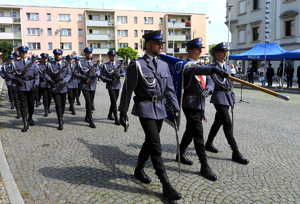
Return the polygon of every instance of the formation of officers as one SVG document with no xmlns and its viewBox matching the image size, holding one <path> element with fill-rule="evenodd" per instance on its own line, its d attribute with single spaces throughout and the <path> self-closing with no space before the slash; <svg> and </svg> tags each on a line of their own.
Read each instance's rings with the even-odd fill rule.
<svg viewBox="0 0 300 204">
<path fill-rule="evenodd" d="M 151 159 L 155 172 L 162 184 L 163 195 L 170 200 L 178 200 L 182 198 L 180 193 L 175 190 L 169 181 L 162 157 L 162 149 L 160 141 L 160 133 L 163 123 L 163 119 L 167 117 L 166 110 L 166 101 L 171 112 L 172 120 L 178 123 L 181 108 L 176 96 L 171 74 L 167 63 L 161 60 L 159 56 L 165 42 L 163 38 L 163 31 L 157 30 L 143 35 L 145 43 L 145 52 L 144 56 L 131 61 L 126 71 L 122 68 L 122 64 L 116 63 L 116 51 L 108 51 L 109 61 L 102 65 L 98 62 L 93 61 L 92 48 L 88 47 L 84 49 L 85 59 L 80 60 L 70 55 L 66 56 L 65 60 L 62 60 L 63 51 L 59 49 L 53 50 L 54 60 L 49 61 L 49 56 L 46 52 L 40 55 L 41 59 L 38 63 L 35 58 L 27 59 L 28 48 L 24 46 L 19 47 L 18 52 L 8 57 L 8 61 L 2 68 L 2 77 L 6 79 L 12 109 L 17 108 L 17 118 L 22 117 L 24 125 L 21 132 L 26 132 L 29 126 L 34 124 L 33 118 L 34 104 L 35 100 L 42 96 L 46 118 L 50 112 L 50 105 L 53 97 L 58 121 L 58 130 L 63 130 L 63 119 L 67 96 L 70 105 L 68 110 L 76 116 L 74 105 L 76 99 L 79 104 L 78 97 L 82 91 L 85 101 L 86 114 L 84 119 L 92 129 L 96 127 L 92 115 L 94 108 L 95 92 L 99 78 L 105 83 L 111 102 L 107 118 L 114 121 L 116 125 L 122 125 L 127 132 L 129 124 L 129 118 L 127 114 L 133 93 L 134 93 L 132 115 L 137 116 L 144 131 L 145 139 L 140 151 L 134 173 L 134 177 L 142 183 L 149 184 L 152 180 L 144 170 L 147 159 Z M 188 54 L 187 64 L 183 71 L 183 92 L 182 107 L 186 120 L 186 128 L 175 159 L 186 165 L 194 164 L 185 154 L 187 148 L 193 140 L 196 153 L 201 164 L 200 174 L 205 178 L 212 181 L 216 181 L 217 177 L 209 166 L 205 150 L 217 153 L 218 149 L 213 145 L 213 141 L 222 125 L 227 140 L 232 150 L 232 161 L 246 165 L 249 161 L 243 157 L 233 136 L 233 128 L 229 113 L 229 107 L 233 108 L 235 100 L 231 82 L 226 79 L 230 72 L 230 68 L 225 62 L 227 49 L 225 43 L 221 43 L 212 48 L 217 60 L 212 66 L 205 66 L 198 62 L 203 47 L 201 38 L 196 38 L 186 43 L 186 47 Z M 215 119 L 206 143 L 204 143 L 202 120 L 206 120 L 205 105 L 205 99 L 212 94 L 211 100 L 216 110 Z M 121 86 L 120 77 L 126 77 L 123 85 L 119 107 L 116 106 Z"/>
</svg>

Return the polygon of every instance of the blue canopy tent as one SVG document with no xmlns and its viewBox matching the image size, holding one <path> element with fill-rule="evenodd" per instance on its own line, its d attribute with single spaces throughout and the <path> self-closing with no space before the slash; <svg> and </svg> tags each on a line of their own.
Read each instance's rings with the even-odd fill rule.
<svg viewBox="0 0 300 204">
<path fill-rule="evenodd" d="M 229 60 L 252 60 L 250 61 L 259 60 L 281 60 L 285 58 L 285 53 L 288 51 L 281 47 L 276 43 L 268 43 L 264 44 L 257 44 L 256 46 L 249 50 L 245 52 L 239 54 L 231 55 L 229 56 Z"/>
<path fill-rule="evenodd" d="M 296 49 L 298 50 L 294 50 L 292 51 L 286 52 L 286 59 L 299 60 L 300 60 L 300 49 Z"/>
</svg>

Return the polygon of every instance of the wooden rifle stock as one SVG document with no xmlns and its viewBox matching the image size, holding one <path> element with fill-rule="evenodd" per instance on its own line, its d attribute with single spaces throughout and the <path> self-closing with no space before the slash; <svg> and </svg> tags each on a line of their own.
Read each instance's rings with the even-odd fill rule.
<svg viewBox="0 0 300 204">
<path fill-rule="evenodd" d="M 253 84 L 237 78 L 230 76 L 228 76 L 227 79 L 229 79 L 250 87 L 255 89 L 266 93 L 282 99 L 288 101 L 289 99 L 289 97 L 278 93 L 274 91 L 267 89 L 263 87 L 258 86 Z"/>
</svg>

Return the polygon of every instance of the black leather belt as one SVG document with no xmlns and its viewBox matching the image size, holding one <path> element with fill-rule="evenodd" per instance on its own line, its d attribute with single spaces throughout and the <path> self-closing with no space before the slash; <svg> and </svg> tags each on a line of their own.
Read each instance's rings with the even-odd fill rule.
<svg viewBox="0 0 300 204">
<path fill-rule="evenodd" d="M 213 90 L 216 91 L 227 92 L 231 91 L 231 88 L 224 89 L 220 89 L 216 88 Z"/>
<path fill-rule="evenodd" d="M 147 97 L 139 97 L 135 96 L 133 97 L 134 101 L 140 101 L 138 102 L 147 101 L 155 102 L 163 100 L 165 98 L 164 95 L 159 96 L 155 95 Z"/>
<path fill-rule="evenodd" d="M 34 77 L 21 77 L 21 79 L 25 81 L 29 81 L 34 79 Z"/>
</svg>

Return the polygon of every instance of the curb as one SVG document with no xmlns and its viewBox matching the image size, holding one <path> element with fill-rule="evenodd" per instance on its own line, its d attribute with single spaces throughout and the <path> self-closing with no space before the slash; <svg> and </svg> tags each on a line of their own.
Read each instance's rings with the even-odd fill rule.
<svg viewBox="0 0 300 204">
<path fill-rule="evenodd" d="M 0 170 L 3 180 L 4 184 L 5 182 L 5 187 L 9 200 L 11 204 L 25 204 L 23 199 L 15 182 L 8 164 L 5 156 L 1 140 L 1 134 L 0 137 Z M 0 94 L 2 94 L 2 90 L 3 90 L 4 81 L 1 77 L 0 80 Z"/>
</svg>

